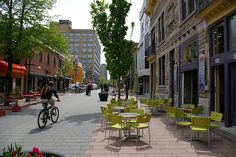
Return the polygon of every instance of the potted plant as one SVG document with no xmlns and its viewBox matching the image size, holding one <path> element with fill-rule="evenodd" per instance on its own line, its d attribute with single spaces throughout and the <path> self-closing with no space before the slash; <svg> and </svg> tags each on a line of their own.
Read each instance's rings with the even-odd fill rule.
<svg viewBox="0 0 236 157">
<path fill-rule="evenodd" d="M 12 90 L 11 97 L 12 99 L 10 104 L 13 106 L 11 108 L 12 112 L 17 112 L 21 111 L 21 107 L 19 105 L 18 107 L 18 102 L 17 98 L 19 95 L 19 94 L 18 90 L 14 90 L 13 92 Z"/>
<path fill-rule="evenodd" d="M 100 82 L 101 92 L 99 94 L 100 101 L 107 101 L 109 93 L 108 94 L 109 89 L 107 83 L 108 85 L 108 82 L 105 78 L 101 77 L 100 78 Z"/>
</svg>

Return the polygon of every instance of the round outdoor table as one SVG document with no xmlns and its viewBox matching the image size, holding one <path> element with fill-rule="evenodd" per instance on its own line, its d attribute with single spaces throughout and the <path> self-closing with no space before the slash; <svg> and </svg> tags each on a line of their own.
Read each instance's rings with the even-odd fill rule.
<svg viewBox="0 0 236 157">
<path fill-rule="evenodd" d="M 128 123 L 128 120 L 131 119 L 135 118 L 140 114 L 134 113 L 130 113 L 132 112 L 128 113 L 122 113 L 118 114 L 123 118 L 124 118 L 125 122 Z M 128 133 L 128 135 L 126 134 L 127 135 L 126 138 L 127 139 L 134 139 L 137 137 L 135 136 L 131 136 L 131 132 L 130 134 L 131 130 L 129 126 Z"/>
<path fill-rule="evenodd" d="M 187 117 L 191 118 L 196 117 L 209 118 L 209 115 L 199 114 L 187 114 Z"/>
<path fill-rule="evenodd" d="M 130 113 L 132 112 L 128 113 L 129 112 L 125 113 L 120 113 L 119 115 L 126 119 L 133 118 L 135 118 L 139 115 L 136 113 Z"/>
<path fill-rule="evenodd" d="M 114 106 L 113 105 L 112 110 L 117 111 L 120 113 L 121 112 L 123 112 L 125 107 L 121 106 Z"/>
</svg>

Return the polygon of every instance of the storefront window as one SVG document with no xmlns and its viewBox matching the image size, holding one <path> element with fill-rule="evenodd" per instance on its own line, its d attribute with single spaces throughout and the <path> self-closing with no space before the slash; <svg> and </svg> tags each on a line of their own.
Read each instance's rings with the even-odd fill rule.
<svg viewBox="0 0 236 157">
<path fill-rule="evenodd" d="M 236 15 L 232 15 L 234 16 L 230 17 L 229 22 L 229 39 L 230 45 L 229 43 L 230 49 L 230 50 L 235 49 L 236 49 Z"/>
<path fill-rule="evenodd" d="M 213 42 L 213 55 L 216 55 L 224 52 L 224 23 L 222 22 L 218 24 L 212 28 Z"/>
<path fill-rule="evenodd" d="M 190 63 L 197 60 L 198 56 L 198 51 L 197 42 L 195 41 L 191 43 L 186 46 L 187 47 L 182 48 L 182 54 L 181 61 L 181 65 L 189 64 Z"/>
</svg>

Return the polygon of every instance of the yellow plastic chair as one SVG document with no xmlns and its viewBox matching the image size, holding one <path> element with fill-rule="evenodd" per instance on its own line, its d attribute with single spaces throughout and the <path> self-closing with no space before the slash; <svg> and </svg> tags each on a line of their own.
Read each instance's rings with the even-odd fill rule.
<svg viewBox="0 0 236 157">
<path fill-rule="evenodd" d="M 130 109 L 129 112 L 134 113 L 136 113 L 140 115 L 144 114 L 144 110 L 142 109 Z M 137 118 L 133 118 L 135 119 L 131 119 L 130 118 L 129 123 L 136 123 L 137 122 Z"/>
<path fill-rule="evenodd" d="M 194 133 L 204 133 L 206 134 L 207 132 L 208 141 L 208 145 L 210 148 L 210 136 L 211 138 L 210 133 L 210 118 L 208 117 L 195 117 L 191 118 L 191 127 L 190 125 L 191 133 L 191 142 L 192 144 L 193 134 Z"/>
<path fill-rule="evenodd" d="M 135 123 L 131 123 L 131 127 L 137 129 L 137 136 L 136 134 L 137 138 L 136 137 L 137 141 L 138 142 L 140 136 L 140 132 L 141 128 L 142 130 L 146 128 L 148 128 L 149 136 L 149 145 L 151 141 L 150 134 L 150 126 L 151 114 L 144 114 L 142 115 L 138 115 L 137 117 L 137 121 Z"/>
<path fill-rule="evenodd" d="M 117 103 L 116 99 L 114 98 L 112 98 L 110 102 L 113 103 Z"/>
<path fill-rule="evenodd" d="M 108 121 L 111 123 L 109 131 L 109 136 L 110 138 L 112 136 L 113 130 L 118 130 L 119 132 L 120 141 L 120 145 L 121 145 L 122 139 L 122 130 L 128 129 L 129 127 L 129 125 L 123 122 L 122 121 L 122 117 L 118 115 L 108 114 L 107 117 Z M 109 143 L 109 138 L 108 139 L 108 145 Z"/>
<path fill-rule="evenodd" d="M 110 113 L 118 115 L 120 113 L 118 112 L 113 112 L 113 111 L 112 107 L 116 106 L 120 106 L 119 105 L 118 103 L 109 103 L 108 105 L 107 103 L 107 108 Z"/>
<path fill-rule="evenodd" d="M 210 115 L 211 121 L 219 123 L 222 121 L 223 114 L 222 113 L 214 112 L 212 111 Z M 214 123 L 211 122 L 210 124 L 210 128 L 216 129 L 217 127 L 218 129 L 218 125 Z"/>
<path fill-rule="evenodd" d="M 175 138 L 176 128 L 178 126 L 180 126 L 190 128 L 188 127 L 192 124 L 191 123 L 190 121 L 186 121 L 185 118 L 185 113 L 181 110 L 175 110 L 175 118 L 176 122 L 175 120 L 174 136 Z M 182 128 L 182 132 L 183 134 L 183 130 Z"/>
</svg>

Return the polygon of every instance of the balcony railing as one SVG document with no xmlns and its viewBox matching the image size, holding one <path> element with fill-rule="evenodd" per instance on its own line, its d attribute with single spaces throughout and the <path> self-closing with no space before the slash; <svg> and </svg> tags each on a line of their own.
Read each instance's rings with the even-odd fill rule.
<svg viewBox="0 0 236 157">
<path fill-rule="evenodd" d="M 151 46 L 147 48 L 145 52 L 145 56 L 150 57 L 148 56 L 156 55 L 155 49 L 155 45 L 152 44 Z"/>
<path fill-rule="evenodd" d="M 196 1 L 197 7 L 197 12 L 199 13 L 205 9 L 205 7 L 206 9 L 208 5 L 214 1 L 215 0 L 198 0 Z"/>
</svg>

